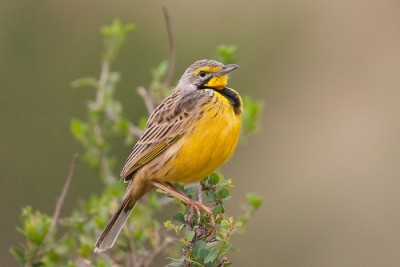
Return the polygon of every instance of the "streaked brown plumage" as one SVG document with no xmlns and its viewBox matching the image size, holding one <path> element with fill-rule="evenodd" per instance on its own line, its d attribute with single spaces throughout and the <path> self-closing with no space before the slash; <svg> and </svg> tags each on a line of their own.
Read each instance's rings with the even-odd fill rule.
<svg viewBox="0 0 400 267">
<path fill-rule="evenodd" d="M 209 212 L 208 208 L 198 203 L 194 203 L 175 189 L 169 182 L 176 182 L 189 183 L 198 181 L 207 176 L 226 161 L 232 154 L 238 141 L 242 108 L 242 102 L 239 94 L 232 89 L 226 87 L 228 73 L 235 69 L 237 65 L 225 65 L 213 60 L 201 60 L 196 62 L 185 71 L 173 93 L 160 104 L 154 111 L 147 122 L 144 133 L 135 145 L 121 173 L 121 179 L 129 183 L 123 202 L 108 224 L 96 243 L 95 252 L 101 252 L 111 247 L 114 243 L 123 225 L 137 201 L 141 197 L 155 186 L 161 188 L 185 201 L 199 209 L 203 209 Z"/>
</svg>

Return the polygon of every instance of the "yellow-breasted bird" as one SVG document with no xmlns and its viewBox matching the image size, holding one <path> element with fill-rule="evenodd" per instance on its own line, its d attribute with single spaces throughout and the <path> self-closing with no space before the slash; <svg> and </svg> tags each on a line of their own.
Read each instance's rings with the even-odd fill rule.
<svg viewBox="0 0 400 267">
<path fill-rule="evenodd" d="M 159 188 L 180 199 L 198 210 L 205 210 L 212 218 L 211 209 L 198 202 L 193 201 L 177 189 L 171 182 L 191 183 L 199 181 L 210 174 L 230 158 L 237 144 L 240 132 L 242 107 L 242 101 L 240 95 L 231 88 L 226 87 L 229 73 L 239 66 L 235 64 L 224 65 L 214 60 L 205 59 L 195 62 L 185 71 L 173 93 L 162 102 L 153 112 L 147 122 L 144 132 L 134 147 L 121 172 L 121 179 L 129 183 L 122 203 L 107 225 L 97 241 L 95 247 L 95 252 L 102 252 L 112 247 L 125 222 L 139 198 L 155 187 Z"/>
</svg>

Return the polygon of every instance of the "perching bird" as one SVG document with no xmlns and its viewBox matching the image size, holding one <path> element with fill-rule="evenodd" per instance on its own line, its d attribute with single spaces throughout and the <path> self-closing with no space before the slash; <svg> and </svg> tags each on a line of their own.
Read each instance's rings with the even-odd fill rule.
<svg viewBox="0 0 400 267">
<path fill-rule="evenodd" d="M 95 252 L 102 252 L 112 247 L 124 224 L 138 200 L 146 193 L 155 187 L 159 188 L 178 198 L 197 209 L 205 210 L 210 215 L 211 210 L 202 204 L 192 200 L 179 191 L 171 182 L 192 183 L 197 182 L 210 174 L 228 160 L 233 153 L 238 141 L 240 132 L 242 107 L 242 100 L 238 93 L 230 88 L 226 87 L 229 73 L 239 66 L 235 64 L 224 65 L 214 60 L 205 59 L 195 62 L 185 71 L 173 93 L 162 102 L 153 112 L 147 122 L 144 132 L 134 147 L 121 172 L 121 179 L 129 183 L 122 203 L 107 225 L 97 241 L 95 247 Z"/>
</svg>

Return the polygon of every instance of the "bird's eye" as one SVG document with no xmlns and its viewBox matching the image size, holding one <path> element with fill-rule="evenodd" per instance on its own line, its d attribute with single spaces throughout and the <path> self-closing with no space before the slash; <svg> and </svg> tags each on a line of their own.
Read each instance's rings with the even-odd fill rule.
<svg viewBox="0 0 400 267">
<path fill-rule="evenodd" d="M 199 76 L 203 78 L 206 76 L 206 72 L 202 70 L 202 71 L 199 72 Z"/>
</svg>

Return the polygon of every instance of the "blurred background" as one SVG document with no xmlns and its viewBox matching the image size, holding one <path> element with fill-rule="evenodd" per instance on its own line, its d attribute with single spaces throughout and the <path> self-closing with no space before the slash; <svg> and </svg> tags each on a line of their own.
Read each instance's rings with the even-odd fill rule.
<svg viewBox="0 0 400 267">
<path fill-rule="evenodd" d="M 168 6 L 176 38 L 178 63 L 175 80 L 194 60 L 212 57 L 218 44 L 237 44 L 240 69 L 231 76 L 230 85 L 242 93 L 263 100 L 265 104 L 261 131 L 239 147 L 231 161 L 222 168 L 237 186 L 227 209 L 234 214 L 240 214 L 239 203 L 245 202 L 245 192 L 255 192 L 264 196 L 264 204 L 250 223 L 245 234 L 234 239 L 239 249 L 231 258 L 236 266 L 398 266 L 400 262 L 400 178 L 400 1 L 313 1 L 309 0 L 291 1 L 264 0 L 242 1 L 93 1 L 10 1 L 1 0 L 0 5 L 0 205 L 1 212 L 0 257 L 2 266 L 17 266 L 7 249 L 12 245 L 18 245 L 22 238 L 15 229 L 18 225 L 21 207 L 29 205 L 51 214 L 65 179 L 73 153 L 83 149 L 70 135 L 69 124 L 71 117 L 85 119 L 87 100 L 95 94 L 90 90 L 71 90 L 70 82 L 85 75 L 98 76 L 102 46 L 99 28 L 117 17 L 126 22 L 134 22 L 138 28 L 129 36 L 113 68 L 123 74 L 117 97 L 123 102 L 126 114 L 134 121 L 147 111 L 136 94 L 136 86 L 148 84 L 151 79 L 150 69 L 168 56 L 168 41 L 162 10 L 162 4 Z M 102 192 L 102 183 L 84 164 L 80 163 L 62 214 L 68 214 L 80 199 L 86 199 L 92 194 Z M 121 167 L 130 149 L 123 148 L 119 159 Z"/>
</svg>

